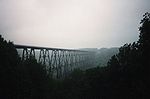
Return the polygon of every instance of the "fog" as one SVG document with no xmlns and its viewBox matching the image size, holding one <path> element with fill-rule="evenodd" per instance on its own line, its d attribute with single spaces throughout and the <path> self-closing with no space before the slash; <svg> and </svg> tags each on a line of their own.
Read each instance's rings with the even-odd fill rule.
<svg viewBox="0 0 150 99">
<path fill-rule="evenodd" d="M 150 0 L 0 0 L 0 34 L 6 39 L 12 41 L 16 44 L 28 45 L 63 48 L 90 48 L 113 47 L 118 47 L 126 43 L 134 42 L 138 40 L 138 28 L 140 25 L 140 20 L 142 19 L 142 15 L 146 12 L 150 12 Z"/>
</svg>

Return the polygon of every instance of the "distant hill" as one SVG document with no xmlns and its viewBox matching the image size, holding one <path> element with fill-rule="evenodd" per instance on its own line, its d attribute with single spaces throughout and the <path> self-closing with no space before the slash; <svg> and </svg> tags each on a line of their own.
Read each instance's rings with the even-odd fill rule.
<svg viewBox="0 0 150 99">
<path fill-rule="evenodd" d="M 92 51 L 96 52 L 95 58 L 95 62 L 96 66 L 100 66 L 100 67 L 108 65 L 107 64 L 107 63 L 111 57 L 119 52 L 119 48 L 115 47 L 111 47 L 113 48 L 99 48 L 101 49 L 95 48 L 83 48 L 79 50 Z"/>
<path fill-rule="evenodd" d="M 91 51 L 97 52 L 98 50 L 98 48 L 82 48 L 78 49 L 78 50 Z"/>
</svg>

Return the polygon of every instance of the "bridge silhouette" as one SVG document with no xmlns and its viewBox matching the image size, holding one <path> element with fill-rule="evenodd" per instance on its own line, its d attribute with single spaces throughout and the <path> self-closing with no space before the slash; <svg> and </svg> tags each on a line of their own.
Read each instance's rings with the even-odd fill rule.
<svg viewBox="0 0 150 99">
<path fill-rule="evenodd" d="M 45 68 L 48 74 L 49 75 L 56 78 L 61 78 L 67 76 L 73 69 L 78 68 L 82 69 L 86 69 L 92 65 L 94 65 L 94 57 L 95 53 L 90 51 L 77 50 L 71 49 L 65 49 L 55 48 L 41 47 L 35 46 L 19 45 L 15 45 L 16 49 L 20 52 L 20 54 L 22 61 L 24 61 L 32 57 L 34 57 L 40 63 L 45 66 Z"/>
</svg>

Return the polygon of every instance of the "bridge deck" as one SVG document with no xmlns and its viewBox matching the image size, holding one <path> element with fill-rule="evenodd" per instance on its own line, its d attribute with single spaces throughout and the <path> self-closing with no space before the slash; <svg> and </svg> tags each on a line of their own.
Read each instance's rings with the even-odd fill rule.
<svg viewBox="0 0 150 99">
<path fill-rule="evenodd" d="M 55 50 L 59 51 L 57 50 L 64 51 L 74 51 L 85 52 L 89 52 L 87 51 L 78 50 L 72 49 L 68 49 L 54 48 L 44 47 L 34 46 L 20 45 L 15 44 L 15 47 L 18 49 L 26 48 L 37 49 L 44 49 L 51 50 Z"/>
</svg>

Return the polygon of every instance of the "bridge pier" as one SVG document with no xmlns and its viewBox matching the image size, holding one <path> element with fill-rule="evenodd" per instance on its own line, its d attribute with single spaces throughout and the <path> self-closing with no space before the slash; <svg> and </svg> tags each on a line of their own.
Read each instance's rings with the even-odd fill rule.
<svg viewBox="0 0 150 99">
<path fill-rule="evenodd" d="M 38 60 L 38 62 L 44 65 L 47 71 L 47 74 L 53 77 L 57 78 L 61 78 L 68 75 L 68 73 L 72 71 L 73 69 L 78 68 L 84 69 L 90 65 L 93 65 L 91 64 L 94 59 L 94 57 L 93 59 L 94 53 L 92 52 L 76 50 L 65 49 L 51 48 L 40 47 L 30 46 L 19 45 L 15 45 L 16 49 L 22 49 L 22 61 L 24 61 L 32 57 L 33 57 Z"/>
</svg>

